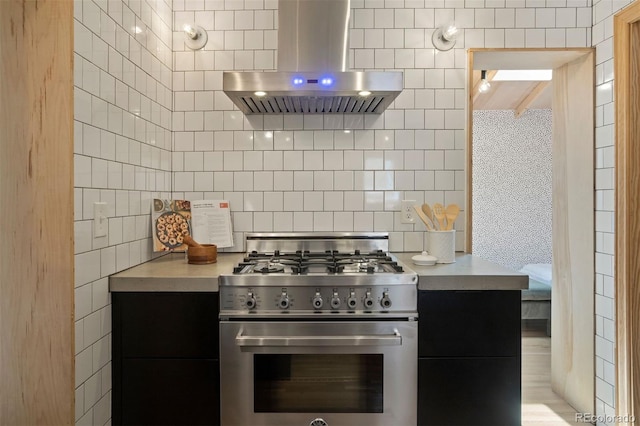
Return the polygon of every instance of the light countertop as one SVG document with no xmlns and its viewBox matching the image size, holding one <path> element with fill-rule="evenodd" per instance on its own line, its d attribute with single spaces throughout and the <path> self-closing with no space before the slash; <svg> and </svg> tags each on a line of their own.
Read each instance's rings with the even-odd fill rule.
<svg viewBox="0 0 640 426">
<path fill-rule="evenodd" d="M 510 270 L 501 266 L 472 255 L 463 253 L 456 253 L 456 262 L 448 264 L 438 264 L 431 266 L 420 266 L 413 264 L 411 258 L 419 253 L 393 253 L 397 258 L 409 268 L 416 272 L 419 276 L 418 285 L 420 290 L 519 290 L 528 288 L 529 277 L 524 274 Z"/>
<path fill-rule="evenodd" d="M 111 292 L 144 292 L 149 291 L 172 292 L 178 291 L 189 292 L 218 292 L 218 276 L 223 273 L 231 273 L 234 266 L 244 258 L 244 253 L 218 253 L 217 262 L 212 264 L 202 265 L 187 264 L 186 253 L 171 253 L 148 262 L 144 263 L 110 276 L 109 285 Z"/>
<path fill-rule="evenodd" d="M 243 259 L 245 253 L 219 253 L 217 263 L 205 265 L 194 265 L 188 264 L 184 253 L 172 253 L 112 275 L 109 280 L 110 292 L 117 292 L 214 292 L 218 291 L 218 275 L 225 273 L 231 273 L 235 265 Z M 528 288 L 528 276 L 505 268 L 472 255 L 460 253 L 456 256 L 456 262 L 449 264 L 439 264 L 432 266 L 422 266 L 414 265 L 410 258 L 419 253 L 393 253 L 404 265 L 417 273 L 419 277 L 418 284 L 420 290 L 519 290 Z"/>
</svg>

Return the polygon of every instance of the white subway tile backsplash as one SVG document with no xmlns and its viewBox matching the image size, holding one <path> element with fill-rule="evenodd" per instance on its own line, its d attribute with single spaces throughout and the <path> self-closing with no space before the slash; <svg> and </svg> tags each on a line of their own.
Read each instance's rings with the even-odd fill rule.
<svg viewBox="0 0 640 426">
<path fill-rule="evenodd" d="M 322 192 L 303 192 L 303 210 L 308 211 L 322 211 L 324 208 L 324 198 Z"/>
<path fill-rule="evenodd" d="M 253 191 L 253 172 L 233 172 L 233 191 Z"/>
<path fill-rule="evenodd" d="M 435 171 L 416 171 L 415 174 L 415 186 L 414 184 L 416 190 L 435 190 Z M 425 198 L 425 202 L 429 202 L 426 200 Z"/>
<path fill-rule="evenodd" d="M 280 212 L 284 210 L 284 192 L 264 192 L 264 211 L 273 211 Z"/>
<path fill-rule="evenodd" d="M 304 207 L 304 194 L 301 192 L 284 192 L 284 211 L 302 211 Z"/>
<path fill-rule="evenodd" d="M 313 171 L 314 190 L 318 191 L 327 190 L 334 190 L 334 183 L 333 179 L 334 175 L 332 171 Z"/>
<path fill-rule="evenodd" d="M 414 175 L 415 175 L 413 171 L 397 171 L 394 178 L 395 182 L 395 189 L 404 191 L 408 190 L 414 190 Z"/>
<path fill-rule="evenodd" d="M 274 189 L 274 185 L 273 172 L 254 172 L 254 190 L 259 191 L 271 191 Z"/>
<path fill-rule="evenodd" d="M 75 318 L 80 319 L 84 318 L 91 313 L 92 305 L 92 288 L 90 284 L 81 285 L 76 282 L 76 286 L 74 294 L 75 308 Z"/>
<path fill-rule="evenodd" d="M 295 171 L 293 174 L 293 189 L 297 191 L 314 190 L 314 172 L 310 171 Z"/>
<path fill-rule="evenodd" d="M 373 227 L 373 212 L 354 212 L 353 219 L 354 231 L 359 232 L 366 231 L 370 231 Z"/>
<path fill-rule="evenodd" d="M 273 232 L 273 213 L 269 212 L 255 212 L 254 215 L 254 224 L 253 222 L 254 231 L 259 232 Z"/>
<path fill-rule="evenodd" d="M 76 367 L 75 371 L 76 375 L 76 387 L 85 382 L 91 377 L 92 371 L 92 351 L 90 347 L 76 355 L 75 359 L 76 363 Z"/>
<path fill-rule="evenodd" d="M 313 230 L 313 224 L 314 226 L 313 217 L 313 212 L 293 212 L 293 231 L 298 232 L 308 232 Z"/>
<path fill-rule="evenodd" d="M 263 192 L 245 192 L 244 197 L 244 211 L 263 211 Z"/>
<path fill-rule="evenodd" d="M 274 190 L 279 191 L 289 191 L 293 190 L 293 171 L 275 171 L 274 174 Z"/>
<path fill-rule="evenodd" d="M 384 170 L 401 170 L 405 168 L 403 151 L 384 151 L 383 156 L 384 154 Z"/>
<path fill-rule="evenodd" d="M 384 168 L 384 152 L 380 151 L 364 151 L 364 170 L 380 170 Z"/>
<path fill-rule="evenodd" d="M 263 169 L 263 153 L 260 151 L 249 151 L 242 153 L 244 154 L 243 165 L 242 170 L 253 170 L 255 171 Z"/>
<path fill-rule="evenodd" d="M 244 231 L 390 231 L 392 250 L 421 250 L 424 245 L 423 230 L 413 225 L 401 225 L 396 210 L 402 198 L 464 202 L 464 183 L 466 47 L 587 47 L 591 41 L 591 6 L 584 0 L 550 0 L 539 3 L 523 0 L 352 0 L 351 69 L 403 71 L 405 90 L 385 113 L 378 115 L 242 115 L 221 90 L 223 70 L 274 70 L 277 45 L 277 0 L 178 0 L 171 2 L 75 2 L 75 183 L 76 255 L 97 253 L 91 263 L 98 274 L 80 266 L 76 286 L 99 288 L 99 302 L 79 307 L 83 318 L 104 307 L 104 277 L 150 258 L 149 206 L 152 196 L 179 194 L 196 197 L 221 196 L 232 201 L 234 229 L 240 242 Z M 601 88 L 598 140 L 601 170 L 597 176 L 599 206 L 613 211 L 612 165 L 613 125 L 612 105 Z M 101 370 L 82 375 L 82 407 L 77 413 L 78 422 L 108 419 L 109 384 L 103 344 L 95 349 Z M 612 81 L 611 14 L 614 8 L 598 3 L 594 7 L 594 40 L 598 41 L 599 84 Z M 93 201 L 113 200 L 108 237 L 97 242 L 87 239 L 93 213 Z M 446 53 L 434 50 L 430 39 L 434 28 L 454 22 L 462 29 L 456 48 Z M 181 26 L 188 22 L 204 26 L 209 31 L 209 44 L 201 51 L 185 48 Z M 610 232 L 600 236 L 598 249 L 605 251 L 597 269 L 607 274 L 612 263 Z M 145 32 L 136 34 L 135 25 Z"/>
<path fill-rule="evenodd" d="M 303 115 L 303 126 L 305 130 L 318 130 L 323 129 L 324 121 L 324 117 L 321 115 L 310 114 L 312 115 Z"/>
<path fill-rule="evenodd" d="M 364 210 L 369 211 L 373 210 L 380 211 L 384 210 L 384 193 L 377 191 L 366 191 L 364 194 Z"/>
<path fill-rule="evenodd" d="M 284 166 L 285 170 L 302 170 L 304 166 L 303 159 L 303 152 L 297 151 L 284 151 Z"/>
<path fill-rule="evenodd" d="M 323 151 L 304 151 L 303 156 L 303 166 L 304 170 L 323 170 L 323 164 L 324 166 L 323 157 Z"/>
<path fill-rule="evenodd" d="M 273 228 L 274 232 L 289 232 L 293 231 L 293 212 L 280 212 L 274 215 L 273 220 Z"/>
<path fill-rule="evenodd" d="M 364 45 L 365 49 L 379 49 L 384 48 L 384 29 L 368 29 L 368 28 L 364 30 Z"/>
</svg>

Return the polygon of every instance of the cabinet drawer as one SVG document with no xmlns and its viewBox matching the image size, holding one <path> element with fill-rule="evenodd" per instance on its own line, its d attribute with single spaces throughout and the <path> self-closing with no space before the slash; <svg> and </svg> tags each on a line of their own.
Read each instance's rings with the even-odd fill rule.
<svg viewBox="0 0 640 426">
<path fill-rule="evenodd" d="M 125 425 L 219 425 L 219 363 L 215 360 L 187 360 L 129 359 L 122 362 L 122 415 L 120 424 Z"/>
<path fill-rule="evenodd" d="M 125 358 L 201 358 L 218 359 L 218 293 L 146 293 L 113 293 L 114 339 L 121 339 L 114 342 L 114 353 L 118 348 L 122 351 L 121 356 Z"/>
<path fill-rule="evenodd" d="M 419 383 L 418 398 L 418 425 L 492 425 L 521 425 L 521 394 L 520 361 L 516 356 L 507 358 L 420 358 L 418 368 Z"/>
<path fill-rule="evenodd" d="M 520 325 L 520 312 L 521 308 L 520 291 L 420 291 L 418 304 L 419 318 L 419 353 L 421 357 L 454 356 L 514 356 L 520 354 Z"/>
</svg>

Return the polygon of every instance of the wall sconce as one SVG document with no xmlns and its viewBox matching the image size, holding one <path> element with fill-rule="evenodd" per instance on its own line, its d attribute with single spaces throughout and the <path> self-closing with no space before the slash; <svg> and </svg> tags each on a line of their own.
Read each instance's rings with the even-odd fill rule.
<svg viewBox="0 0 640 426">
<path fill-rule="evenodd" d="M 491 86 L 486 76 L 486 70 L 482 70 L 481 73 L 481 82 L 477 90 L 481 93 L 485 93 L 489 91 Z"/>
<path fill-rule="evenodd" d="M 435 48 L 441 51 L 447 51 L 454 47 L 456 40 L 456 36 L 459 30 L 457 28 L 454 24 L 450 24 L 450 25 L 446 27 L 442 27 L 435 30 L 432 36 L 432 42 Z"/>
<path fill-rule="evenodd" d="M 185 44 L 189 49 L 196 50 L 202 49 L 206 44 L 208 40 L 208 35 L 206 31 L 202 27 L 195 25 L 185 24 L 183 28 L 185 35 Z"/>
</svg>

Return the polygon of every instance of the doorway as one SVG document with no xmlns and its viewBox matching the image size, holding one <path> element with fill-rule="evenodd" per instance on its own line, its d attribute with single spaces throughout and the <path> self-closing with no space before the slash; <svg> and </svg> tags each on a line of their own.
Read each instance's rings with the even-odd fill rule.
<svg viewBox="0 0 640 426">
<path fill-rule="evenodd" d="M 559 83 L 552 84 L 553 123 L 552 208 L 553 286 L 551 302 L 552 319 L 551 358 L 553 390 L 580 412 L 594 412 L 595 395 L 594 352 L 594 189 L 593 181 L 594 139 L 593 117 L 594 113 L 594 54 L 592 49 L 470 49 L 468 57 L 467 87 L 474 88 L 474 72 L 504 70 L 528 70 L 551 69 Z M 467 167 L 466 252 L 473 252 L 474 183 L 473 178 L 473 104 L 475 93 L 469 89 L 467 110 Z M 525 109 L 530 106 L 545 88 L 542 84 L 531 90 L 531 94 L 520 99 Z"/>
</svg>

